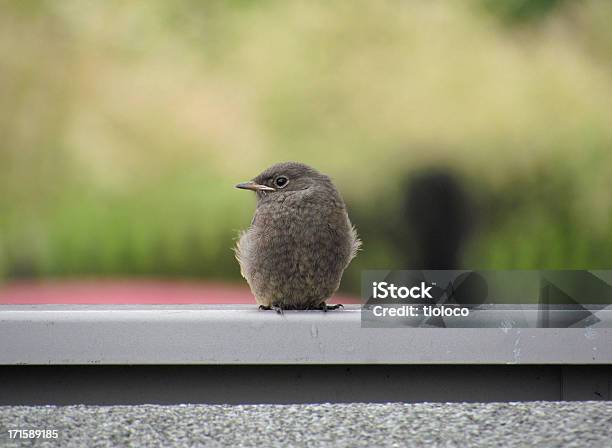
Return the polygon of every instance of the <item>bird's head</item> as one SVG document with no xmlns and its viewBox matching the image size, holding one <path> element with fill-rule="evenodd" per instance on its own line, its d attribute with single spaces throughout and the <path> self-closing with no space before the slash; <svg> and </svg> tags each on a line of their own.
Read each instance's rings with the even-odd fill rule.
<svg viewBox="0 0 612 448">
<path fill-rule="evenodd" d="M 253 180 L 236 185 L 237 188 L 255 191 L 259 200 L 269 196 L 283 195 L 308 190 L 312 188 L 335 190 L 329 177 L 302 163 L 296 162 L 285 162 L 271 166 L 253 179 Z"/>
</svg>

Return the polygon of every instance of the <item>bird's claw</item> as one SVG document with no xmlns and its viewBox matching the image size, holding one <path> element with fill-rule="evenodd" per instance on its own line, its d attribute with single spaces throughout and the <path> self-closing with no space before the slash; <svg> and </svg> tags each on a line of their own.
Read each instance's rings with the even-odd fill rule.
<svg viewBox="0 0 612 448">
<path fill-rule="evenodd" d="M 271 307 L 277 314 L 282 315 L 284 314 L 283 308 L 277 305 L 272 305 L 272 307 Z"/>
<path fill-rule="evenodd" d="M 283 314 L 283 308 L 277 305 L 273 305 L 269 306 L 259 305 L 258 309 L 260 310 L 267 311 L 272 310 L 276 311 L 277 314 Z"/>
<path fill-rule="evenodd" d="M 332 310 L 336 310 L 345 307 L 341 304 L 337 304 L 331 305 L 324 303 L 323 304 L 310 308 L 311 309 L 316 310 L 320 310 L 324 312 L 326 312 Z"/>
<path fill-rule="evenodd" d="M 330 310 L 336 310 L 341 308 L 344 309 L 344 307 L 342 304 L 338 304 L 330 305 L 324 304 L 323 309 L 324 312 L 326 312 Z"/>
</svg>

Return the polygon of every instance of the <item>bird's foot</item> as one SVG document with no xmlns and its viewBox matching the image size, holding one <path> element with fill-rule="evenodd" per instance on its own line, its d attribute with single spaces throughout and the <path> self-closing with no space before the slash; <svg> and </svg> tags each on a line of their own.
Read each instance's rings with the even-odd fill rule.
<svg viewBox="0 0 612 448">
<path fill-rule="evenodd" d="M 345 307 L 341 304 L 327 305 L 326 303 L 322 303 L 322 304 L 316 306 L 309 309 L 317 310 L 321 310 L 325 312 L 332 310 L 336 310 Z"/>
<path fill-rule="evenodd" d="M 326 303 L 322 303 L 322 304 L 314 306 L 310 306 L 305 308 L 292 305 L 286 305 L 282 306 L 275 304 L 268 306 L 260 305 L 258 310 L 273 310 L 277 312 L 277 314 L 284 314 L 284 310 L 319 310 L 325 312 L 340 309 L 345 307 L 341 304 L 327 305 Z"/>
<path fill-rule="evenodd" d="M 338 304 L 330 305 L 325 304 L 324 309 L 325 313 L 326 312 L 329 310 L 345 309 L 343 308 L 345 307 L 341 304 Z"/>
<path fill-rule="evenodd" d="M 277 305 L 268 306 L 260 305 L 258 309 L 261 310 L 267 311 L 268 310 L 273 310 L 277 312 L 277 314 L 283 314 L 283 308 Z"/>
</svg>

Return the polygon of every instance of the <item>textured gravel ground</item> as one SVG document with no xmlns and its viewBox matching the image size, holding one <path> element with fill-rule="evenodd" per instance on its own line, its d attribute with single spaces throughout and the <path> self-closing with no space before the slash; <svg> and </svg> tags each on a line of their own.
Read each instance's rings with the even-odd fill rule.
<svg viewBox="0 0 612 448">
<path fill-rule="evenodd" d="M 372 404 L 272 405 L 255 405 L 233 406 L 224 405 L 134 406 L 0 407 L 0 447 L 52 446 L 71 447 L 161 446 L 254 447 L 301 446 L 316 447 L 339 446 L 361 447 L 440 446 L 449 447 L 480 446 L 484 447 L 499 446 L 573 446 L 612 447 L 612 402 L 531 402 L 527 403 Z M 8 440 L 8 429 L 58 429 L 58 440 Z"/>
</svg>

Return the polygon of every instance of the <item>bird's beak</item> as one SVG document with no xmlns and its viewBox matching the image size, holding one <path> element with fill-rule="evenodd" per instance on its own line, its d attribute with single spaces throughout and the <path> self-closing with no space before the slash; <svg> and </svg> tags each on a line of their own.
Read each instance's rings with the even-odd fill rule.
<svg viewBox="0 0 612 448">
<path fill-rule="evenodd" d="M 277 191 L 273 188 L 265 185 L 258 184 L 252 181 L 241 183 L 235 186 L 237 187 L 235 188 L 244 189 L 255 191 Z"/>
</svg>

